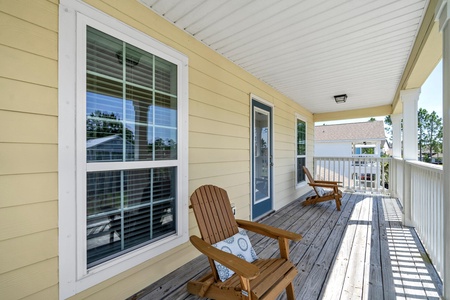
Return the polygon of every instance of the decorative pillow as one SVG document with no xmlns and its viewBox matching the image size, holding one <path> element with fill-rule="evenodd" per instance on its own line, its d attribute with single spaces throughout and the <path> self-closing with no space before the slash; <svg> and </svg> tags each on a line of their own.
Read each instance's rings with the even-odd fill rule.
<svg viewBox="0 0 450 300">
<path fill-rule="evenodd" d="M 326 193 L 324 192 L 326 192 L 324 188 L 320 187 L 316 187 L 316 190 L 320 198 L 321 197 Z"/>
<path fill-rule="evenodd" d="M 236 234 L 229 238 L 212 245 L 212 246 L 225 252 L 227 252 L 237 256 L 249 262 L 252 262 L 258 259 L 258 258 L 252 246 L 245 230 L 239 228 L 239 233 Z M 226 280 L 232 276 L 234 272 L 221 264 L 215 261 L 215 265 L 219 275 L 219 277 L 222 282 Z"/>
</svg>

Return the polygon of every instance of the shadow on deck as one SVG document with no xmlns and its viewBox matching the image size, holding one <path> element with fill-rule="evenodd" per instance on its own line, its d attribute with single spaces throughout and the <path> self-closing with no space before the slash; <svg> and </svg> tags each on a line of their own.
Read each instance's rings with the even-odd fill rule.
<svg viewBox="0 0 450 300">
<path fill-rule="evenodd" d="M 401 211 L 396 199 L 391 197 L 361 194 L 344 194 L 341 211 L 336 211 L 334 201 L 330 201 L 312 206 L 302 207 L 303 197 L 263 219 L 264 223 L 303 234 L 303 239 L 298 243 L 290 242 L 291 259 L 297 266 L 299 273 L 294 281 L 294 287 L 298 299 L 407 299 L 439 299 L 442 294 L 442 283 L 431 263 L 414 229 L 401 226 Z M 128 299 L 201 299 L 187 293 L 186 284 L 190 279 L 199 277 L 208 271 L 209 266 L 206 257 L 201 255 Z M 278 255 L 278 245 L 277 241 L 255 234 L 249 233 L 253 245 L 259 257 L 269 257 Z M 283 292 L 278 299 L 286 299 Z"/>
</svg>

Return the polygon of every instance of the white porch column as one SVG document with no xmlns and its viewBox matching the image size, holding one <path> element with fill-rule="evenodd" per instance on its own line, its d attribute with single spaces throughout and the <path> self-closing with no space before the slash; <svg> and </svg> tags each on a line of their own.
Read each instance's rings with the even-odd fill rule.
<svg viewBox="0 0 450 300">
<path fill-rule="evenodd" d="M 399 158 L 402 157 L 401 131 L 401 122 L 402 116 L 401 114 L 397 114 L 395 115 L 391 115 L 392 127 L 392 143 L 393 157 Z"/>
<path fill-rule="evenodd" d="M 442 33 L 443 39 L 443 123 L 443 165 L 444 179 L 445 183 L 443 188 L 444 192 L 444 203 L 443 208 L 444 212 L 444 260 L 443 287 L 444 299 L 450 300 L 450 184 L 448 184 L 450 173 L 450 86 L 447 84 L 450 80 L 450 27 L 449 23 L 450 15 L 450 5 L 447 0 L 441 0 L 436 7 L 436 17 L 439 22 L 439 28 Z"/>
<path fill-rule="evenodd" d="M 405 164 L 403 180 L 403 207 L 404 205 L 403 224 L 406 226 L 412 226 L 411 217 L 411 167 L 406 161 L 417 160 L 418 140 L 417 134 L 418 120 L 418 103 L 420 92 L 420 88 L 417 89 L 403 90 L 399 93 L 403 104 L 403 157 L 405 161 Z"/>
<path fill-rule="evenodd" d="M 418 156 L 418 136 L 417 132 L 418 124 L 418 102 L 421 89 L 419 88 L 416 89 L 402 90 L 400 94 L 403 105 L 403 158 L 406 160 L 417 160 Z"/>
<path fill-rule="evenodd" d="M 402 158 L 402 140 L 401 123 L 403 116 L 402 114 L 391 115 L 392 129 L 392 157 L 398 159 Z M 394 163 L 392 166 L 392 171 L 390 177 L 390 189 L 393 196 L 397 197 L 402 204 L 402 206 L 404 202 L 403 198 L 403 177 L 404 171 L 403 164 Z"/>
</svg>

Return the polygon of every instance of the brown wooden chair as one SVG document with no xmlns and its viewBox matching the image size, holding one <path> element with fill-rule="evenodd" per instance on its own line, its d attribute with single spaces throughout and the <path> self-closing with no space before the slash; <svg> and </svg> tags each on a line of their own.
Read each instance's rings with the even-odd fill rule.
<svg viewBox="0 0 450 300">
<path fill-rule="evenodd" d="M 311 196 L 307 197 L 303 204 L 304 205 L 310 205 L 325 201 L 335 200 L 337 210 L 340 211 L 342 193 L 339 189 L 338 181 L 321 181 L 315 180 L 307 168 L 303 165 L 303 169 L 309 180 L 309 184 L 313 189 L 315 191 L 316 195 Z M 324 187 L 332 190 L 330 191 L 323 190 Z"/>
<path fill-rule="evenodd" d="M 212 272 L 200 279 L 190 281 L 187 286 L 189 293 L 213 299 L 274 299 L 285 289 L 289 300 L 295 299 L 294 290 L 292 282 L 298 272 L 296 268 L 289 260 L 289 240 L 298 241 L 302 239 L 301 235 L 259 223 L 235 219 L 227 193 L 224 189 L 211 185 L 205 185 L 198 188 L 191 196 L 191 203 L 201 234 L 202 239 L 194 235 L 190 237 L 190 241 L 197 249 L 208 257 Z M 243 229 L 249 230 L 278 240 L 280 249 L 280 258 L 258 259 L 251 263 L 234 255 L 215 248 L 212 244 L 222 241 L 238 233 L 238 226 Z M 219 278 L 214 260 L 235 272 L 231 277 L 223 282 Z"/>
</svg>

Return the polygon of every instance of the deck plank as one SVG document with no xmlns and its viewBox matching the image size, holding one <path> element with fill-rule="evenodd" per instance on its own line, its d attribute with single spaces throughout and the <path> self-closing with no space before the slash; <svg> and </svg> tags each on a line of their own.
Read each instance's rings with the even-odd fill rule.
<svg viewBox="0 0 450 300">
<path fill-rule="evenodd" d="M 389 297 L 392 295 L 396 295 L 396 288 L 394 284 L 394 276 L 393 271 L 395 271 L 391 263 L 391 255 L 389 246 L 388 235 L 388 229 L 390 228 L 389 221 L 389 213 L 386 209 L 386 203 L 383 198 L 377 203 L 379 212 L 378 219 L 379 223 L 380 241 L 380 247 L 383 251 L 380 252 L 381 259 L 382 265 L 381 264 L 382 271 L 383 293 L 384 299 L 390 299 Z"/>
<path fill-rule="evenodd" d="M 302 206 L 301 202 L 305 199 L 306 195 L 260 221 L 266 224 L 303 234 L 303 239 L 299 242 L 290 242 L 290 258 L 300 272 L 294 280 L 294 287 L 297 299 L 404 299 L 413 297 L 415 299 L 438 299 L 442 294 L 442 283 L 431 263 L 414 229 L 401 226 L 401 210 L 396 199 L 384 196 L 364 194 L 351 194 L 345 193 L 342 202 L 341 212 L 336 211 L 334 202 L 330 201 L 310 206 Z M 209 265 L 205 256 L 200 256 L 132 296 L 128 299 L 152 300 L 159 299 L 202 299 L 187 292 L 186 285 L 189 280 L 200 277 L 209 271 Z M 256 253 L 261 257 L 273 257 L 279 255 L 277 241 L 260 235 L 248 232 Z M 282 293 L 277 299 L 286 299 L 286 294 Z"/>
<path fill-rule="evenodd" d="M 366 233 L 365 258 L 364 256 L 364 271 L 362 279 L 362 299 L 367 300 L 369 297 L 369 291 L 370 283 L 369 281 L 371 269 L 371 260 L 370 260 L 373 247 L 372 248 L 372 243 L 373 221 L 372 215 L 373 209 L 373 197 L 369 197 L 367 201 L 368 201 L 367 205 L 368 209 L 366 217 L 367 218 Z"/>
<path fill-rule="evenodd" d="M 378 208 L 378 202 L 381 201 L 379 197 L 372 197 L 372 224 L 371 243 L 370 256 L 369 260 L 370 270 L 368 275 L 369 277 L 364 279 L 368 281 L 367 289 L 368 294 L 367 296 L 369 300 L 376 300 L 383 299 L 383 291 L 382 270 L 381 263 L 380 234 L 379 227 L 379 221 L 378 217 L 379 213 Z"/>
<path fill-rule="evenodd" d="M 312 262 L 315 266 L 314 270 L 308 272 L 300 273 L 295 280 L 299 287 L 296 291 L 299 299 L 317 299 L 318 295 L 323 292 L 323 288 L 329 288 L 325 284 L 330 267 L 334 259 L 337 250 L 341 242 L 341 238 L 345 231 L 346 231 L 347 223 L 353 210 L 354 204 L 357 199 L 356 195 L 346 195 L 343 197 L 342 202 L 341 213 L 332 210 L 333 215 L 339 217 L 332 229 L 327 240 L 322 245 L 318 244 L 313 250 L 321 255 L 317 255 L 317 261 Z M 334 296 L 338 295 L 332 291 L 336 286 L 343 287 L 339 284 L 335 285 L 333 283 L 330 287 L 330 290 Z M 331 297 L 331 299 L 336 299 L 336 297 Z"/>
<path fill-rule="evenodd" d="M 363 284 L 367 266 L 366 263 L 366 252 L 370 252 L 370 239 L 368 242 L 368 230 L 371 225 L 369 216 L 370 214 L 371 197 L 367 197 L 356 204 L 354 213 L 357 207 L 359 208 L 359 214 L 352 214 L 352 218 L 348 225 L 351 227 L 355 227 L 355 233 L 350 255 L 349 259 L 349 265 L 347 271 L 342 294 L 341 299 L 363 298 Z"/>
</svg>

